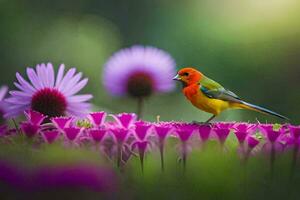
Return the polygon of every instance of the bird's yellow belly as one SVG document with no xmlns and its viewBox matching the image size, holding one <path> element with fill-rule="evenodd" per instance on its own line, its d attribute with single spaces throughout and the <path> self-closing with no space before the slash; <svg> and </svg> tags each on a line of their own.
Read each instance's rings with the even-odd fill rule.
<svg viewBox="0 0 300 200">
<path fill-rule="evenodd" d="M 191 96 L 189 99 L 194 106 L 206 112 L 213 113 L 211 114 L 217 115 L 221 112 L 229 107 L 229 102 L 223 101 L 224 100 L 213 99 L 206 96 L 200 91 L 195 95 Z"/>
</svg>

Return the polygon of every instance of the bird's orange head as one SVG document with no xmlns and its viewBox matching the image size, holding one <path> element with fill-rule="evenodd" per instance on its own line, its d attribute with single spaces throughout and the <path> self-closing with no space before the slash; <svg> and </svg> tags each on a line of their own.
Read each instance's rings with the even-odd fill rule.
<svg viewBox="0 0 300 200">
<path fill-rule="evenodd" d="M 174 80 L 176 80 L 182 82 L 185 86 L 189 86 L 189 85 L 197 83 L 202 79 L 203 75 L 202 73 L 195 69 L 190 67 L 186 67 L 188 68 L 183 68 L 179 70 L 177 74 L 173 79 Z"/>
</svg>

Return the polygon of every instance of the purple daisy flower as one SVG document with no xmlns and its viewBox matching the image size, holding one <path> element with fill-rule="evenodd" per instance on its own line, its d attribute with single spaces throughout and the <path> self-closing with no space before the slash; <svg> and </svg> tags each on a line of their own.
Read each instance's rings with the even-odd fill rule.
<svg viewBox="0 0 300 200">
<path fill-rule="evenodd" d="M 103 78 L 103 83 L 107 91 L 114 96 L 128 96 L 133 97 L 139 100 L 139 116 L 141 115 L 142 99 L 151 96 L 153 93 L 158 92 L 162 93 L 171 91 L 175 85 L 172 78 L 176 71 L 175 67 L 176 65 L 172 57 L 166 52 L 158 48 L 147 46 L 146 47 L 138 45 L 120 50 L 110 57 L 104 67 Z"/>
<path fill-rule="evenodd" d="M 7 93 L 8 89 L 8 87 L 6 86 L 2 86 L 0 89 L 0 123 L 4 121 L 4 117 L 3 117 L 6 112 L 7 108 L 6 110 L 6 101 L 5 103 L 4 99 Z"/>
<path fill-rule="evenodd" d="M 103 83 L 107 90 L 110 94 L 119 96 L 128 95 L 135 97 L 148 96 L 152 94 L 152 92 L 169 92 L 174 88 L 174 84 L 172 78 L 175 72 L 175 62 L 169 54 L 162 50 L 161 50 L 154 47 L 134 46 L 132 47 L 123 49 L 115 53 L 108 61 L 105 65 L 103 77 Z"/>
<path fill-rule="evenodd" d="M 32 109 L 50 117 L 55 117 L 67 115 L 82 116 L 90 110 L 90 104 L 86 102 L 92 98 L 92 95 L 88 94 L 80 95 L 74 95 L 77 93 L 87 84 L 88 80 L 87 78 L 80 80 L 82 76 L 82 73 L 77 73 L 75 68 L 69 69 L 64 76 L 64 64 L 60 65 L 57 76 L 55 77 L 54 69 L 51 63 L 46 64 L 42 63 L 42 64 L 37 65 L 35 70 L 32 68 L 27 68 L 27 74 L 29 81 L 26 81 L 18 72 L 16 75 L 18 81 L 14 83 L 19 90 L 10 91 L 11 96 L 5 101 L 9 104 L 8 111 L 5 116 L 8 117 L 15 117 L 27 110 Z"/>
</svg>

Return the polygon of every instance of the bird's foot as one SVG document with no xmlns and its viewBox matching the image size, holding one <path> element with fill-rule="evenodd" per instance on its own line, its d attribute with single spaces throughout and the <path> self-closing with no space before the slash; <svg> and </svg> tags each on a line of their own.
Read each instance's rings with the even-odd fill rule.
<svg viewBox="0 0 300 200">
<path fill-rule="evenodd" d="M 210 122 L 204 122 L 192 121 L 192 124 L 199 125 L 203 125 L 212 126 L 214 125 Z"/>
</svg>

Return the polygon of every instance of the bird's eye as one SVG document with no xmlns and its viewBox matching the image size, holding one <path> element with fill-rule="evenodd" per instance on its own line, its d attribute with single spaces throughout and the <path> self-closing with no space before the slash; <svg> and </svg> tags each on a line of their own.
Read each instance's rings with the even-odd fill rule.
<svg viewBox="0 0 300 200">
<path fill-rule="evenodd" d="M 184 74 L 183 72 L 183 76 L 189 76 L 189 73 L 185 72 Z"/>
</svg>

